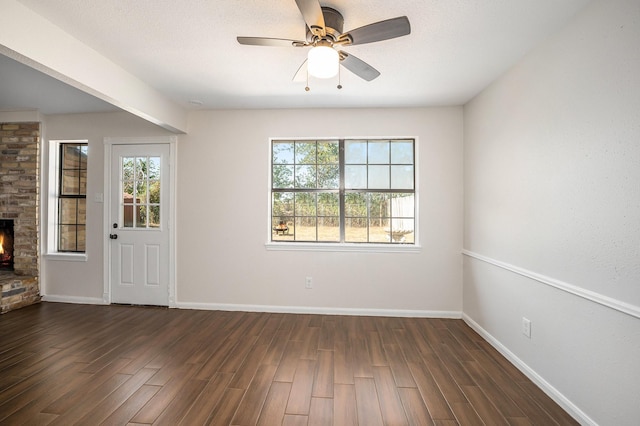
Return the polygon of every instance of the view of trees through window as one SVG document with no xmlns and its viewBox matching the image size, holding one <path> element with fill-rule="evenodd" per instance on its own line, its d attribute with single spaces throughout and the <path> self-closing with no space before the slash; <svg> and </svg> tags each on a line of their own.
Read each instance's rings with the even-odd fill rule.
<svg viewBox="0 0 640 426">
<path fill-rule="evenodd" d="M 123 157 L 122 161 L 123 221 L 122 226 L 126 228 L 156 228 L 160 226 L 160 157 Z"/>
<path fill-rule="evenodd" d="M 415 217 L 415 191 L 414 140 L 278 140 L 272 142 L 272 241 L 372 243 L 414 243 Z"/>
</svg>

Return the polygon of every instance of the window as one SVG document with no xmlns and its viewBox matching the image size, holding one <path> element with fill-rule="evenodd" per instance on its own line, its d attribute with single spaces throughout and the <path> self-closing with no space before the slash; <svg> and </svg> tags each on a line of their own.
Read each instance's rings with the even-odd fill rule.
<svg viewBox="0 0 640 426">
<path fill-rule="evenodd" d="M 273 140 L 271 150 L 271 241 L 345 243 L 408 244 L 415 244 L 415 149 L 414 139 L 355 140 L 342 139 L 338 140 Z"/>
<path fill-rule="evenodd" d="M 160 177 L 161 157 L 154 156 L 134 157 L 123 156 L 121 160 L 121 185 L 123 197 L 122 210 L 122 228 L 160 228 Z"/>
<path fill-rule="evenodd" d="M 84 253 L 86 249 L 86 216 L 87 160 L 88 146 L 86 142 L 67 142 L 59 144 L 58 167 L 58 180 L 56 226 L 56 247 L 58 252 Z"/>
</svg>

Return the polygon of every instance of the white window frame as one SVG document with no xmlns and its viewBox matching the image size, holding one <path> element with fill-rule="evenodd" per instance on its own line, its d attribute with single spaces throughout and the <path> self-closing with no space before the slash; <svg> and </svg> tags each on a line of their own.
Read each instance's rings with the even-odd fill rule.
<svg viewBox="0 0 640 426">
<path fill-rule="evenodd" d="M 419 238 L 419 194 L 420 190 L 419 185 L 418 151 L 419 145 L 417 136 L 394 136 L 390 136 L 322 137 L 270 137 L 267 149 L 267 197 L 268 209 L 265 248 L 270 251 L 300 251 L 323 252 L 353 252 L 376 253 L 420 253 L 422 249 Z M 414 244 L 364 243 L 334 242 L 327 243 L 321 242 L 302 242 L 272 241 L 272 146 L 274 141 L 302 141 L 307 140 L 311 141 L 328 140 L 385 140 L 395 140 L 410 139 L 414 141 L 414 193 L 415 203 L 414 232 Z"/>
<path fill-rule="evenodd" d="M 77 140 L 50 140 L 48 146 L 47 192 L 47 225 L 44 252 L 44 257 L 48 260 L 57 260 L 87 262 L 87 252 L 82 253 L 76 252 L 60 252 L 57 245 L 58 237 L 58 202 L 60 185 L 60 146 L 66 143 L 83 143 L 88 144 L 88 140 L 83 139 Z M 89 201 L 89 197 L 87 193 L 87 206 Z"/>
</svg>

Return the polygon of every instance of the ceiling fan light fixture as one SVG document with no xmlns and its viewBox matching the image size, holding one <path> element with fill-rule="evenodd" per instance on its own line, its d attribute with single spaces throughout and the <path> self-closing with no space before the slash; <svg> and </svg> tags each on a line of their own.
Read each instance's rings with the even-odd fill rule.
<svg viewBox="0 0 640 426">
<path fill-rule="evenodd" d="M 338 74 L 339 66 L 339 52 L 330 46 L 316 46 L 309 50 L 308 57 L 308 71 L 311 76 L 318 78 L 330 78 L 335 76 Z"/>
</svg>

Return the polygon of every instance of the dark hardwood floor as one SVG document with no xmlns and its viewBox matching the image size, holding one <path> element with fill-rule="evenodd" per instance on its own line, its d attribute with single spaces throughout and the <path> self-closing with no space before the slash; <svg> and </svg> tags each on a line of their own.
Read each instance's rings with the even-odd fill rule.
<svg viewBox="0 0 640 426">
<path fill-rule="evenodd" d="M 0 315 L 0 424 L 99 425 L 151 424 L 174 425 L 434 425 L 564 425 L 576 422 L 461 320 L 333 316 L 178 310 L 144 307 L 98 306 L 43 303 Z"/>
</svg>

